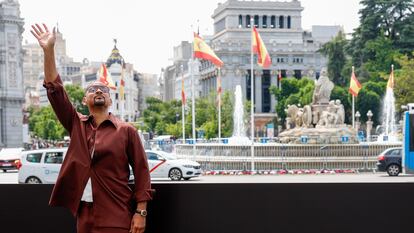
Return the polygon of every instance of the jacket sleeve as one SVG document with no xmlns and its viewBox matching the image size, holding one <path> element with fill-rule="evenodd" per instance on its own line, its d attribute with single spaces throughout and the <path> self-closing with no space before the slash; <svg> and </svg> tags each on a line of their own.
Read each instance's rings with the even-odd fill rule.
<svg viewBox="0 0 414 233">
<path fill-rule="evenodd" d="M 153 193 L 154 191 L 151 187 L 151 182 L 149 168 L 147 159 L 146 154 L 138 134 L 134 127 L 128 127 L 128 139 L 129 137 L 128 143 L 127 152 L 130 164 L 131 164 L 132 170 L 134 174 L 135 182 L 135 186 L 134 195 L 136 202 L 142 202 L 152 200 Z"/>
<path fill-rule="evenodd" d="M 47 89 L 47 96 L 55 113 L 57 117 L 60 122 L 69 133 L 71 133 L 74 118 L 77 117 L 77 113 L 74 107 L 70 101 L 68 96 L 64 88 L 63 83 L 59 75 L 53 82 L 44 82 L 43 86 Z"/>
</svg>

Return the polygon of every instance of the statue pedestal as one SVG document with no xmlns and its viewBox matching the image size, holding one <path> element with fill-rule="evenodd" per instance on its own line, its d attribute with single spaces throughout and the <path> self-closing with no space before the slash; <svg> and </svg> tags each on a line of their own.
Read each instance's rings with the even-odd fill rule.
<svg viewBox="0 0 414 233">
<path fill-rule="evenodd" d="M 359 143 L 356 137 L 355 138 L 356 132 L 351 126 L 342 125 L 334 128 L 321 127 L 313 128 L 297 128 L 285 131 L 279 134 L 279 139 L 281 143 L 298 144 L 302 144 L 301 137 L 306 136 L 308 139 L 306 143 L 309 144 L 326 144 Z M 345 137 L 348 140 L 344 141 Z"/>
</svg>

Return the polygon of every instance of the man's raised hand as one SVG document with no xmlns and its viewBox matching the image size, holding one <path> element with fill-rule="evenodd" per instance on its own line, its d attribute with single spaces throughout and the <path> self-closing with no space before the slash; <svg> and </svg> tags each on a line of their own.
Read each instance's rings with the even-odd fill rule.
<svg viewBox="0 0 414 233">
<path fill-rule="evenodd" d="M 53 32 L 52 33 L 50 32 L 45 24 L 43 24 L 43 29 L 37 24 L 33 25 L 31 25 L 31 26 L 33 30 L 30 30 L 33 35 L 38 41 L 40 46 L 45 50 L 49 50 L 54 48 L 55 43 L 56 39 L 56 35 L 55 28 L 53 28 Z"/>
</svg>

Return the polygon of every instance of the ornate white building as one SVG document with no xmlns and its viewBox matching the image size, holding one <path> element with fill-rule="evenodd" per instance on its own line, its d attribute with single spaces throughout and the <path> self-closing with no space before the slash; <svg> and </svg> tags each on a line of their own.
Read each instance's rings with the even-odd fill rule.
<svg viewBox="0 0 414 233">
<path fill-rule="evenodd" d="M 12 0 L 8 0 L 0 2 L 0 147 L 21 147 L 23 144 L 23 104 L 24 100 L 23 77 L 23 60 L 22 37 L 24 21 L 20 16 L 19 2 Z"/>
<path fill-rule="evenodd" d="M 112 50 L 111 54 L 107 60 L 106 65 L 117 88 L 116 90 L 111 90 L 112 106 L 110 110 L 113 114 L 127 122 L 134 122 L 138 120 L 139 114 L 139 104 L 138 79 L 138 75 L 133 69 L 133 65 L 125 62 L 119 51 L 115 45 Z M 119 90 L 120 92 L 121 75 L 125 83 L 124 94 L 125 92 L 125 99 L 121 101 Z M 88 85 L 85 83 L 85 87 Z"/>
</svg>

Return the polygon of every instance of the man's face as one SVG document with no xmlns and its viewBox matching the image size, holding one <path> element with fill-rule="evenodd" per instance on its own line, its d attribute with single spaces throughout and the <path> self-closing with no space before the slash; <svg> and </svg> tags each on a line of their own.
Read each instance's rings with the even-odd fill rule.
<svg viewBox="0 0 414 233">
<path fill-rule="evenodd" d="M 112 101 L 110 98 L 110 89 L 104 84 L 102 82 L 96 81 L 88 86 L 85 91 L 84 104 L 88 106 L 89 108 L 98 107 L 108 107 L 111 105 Z"/>
</svg>

